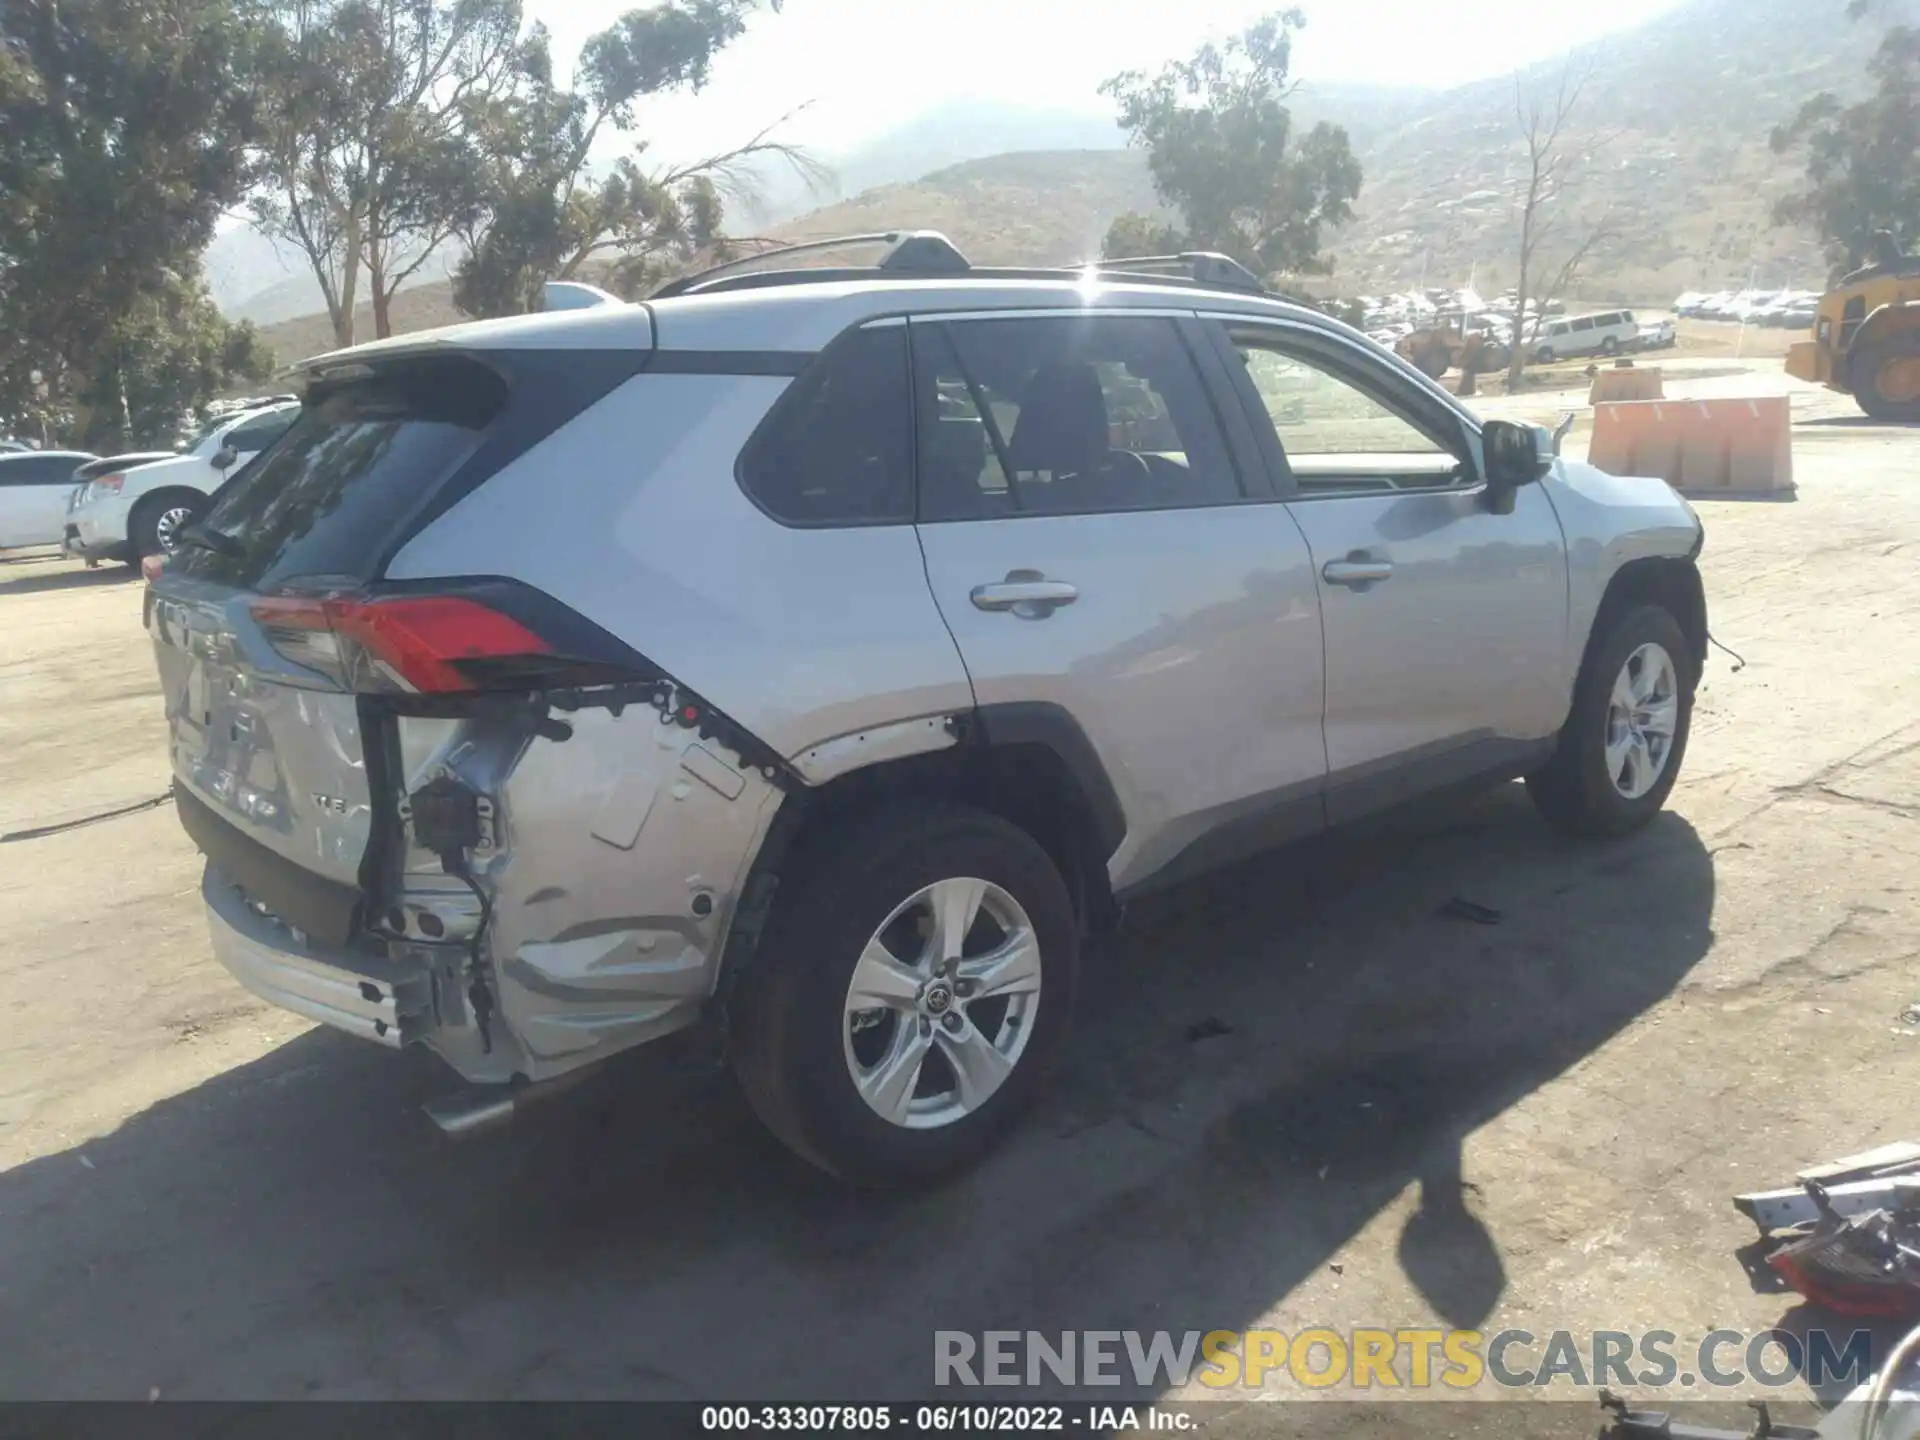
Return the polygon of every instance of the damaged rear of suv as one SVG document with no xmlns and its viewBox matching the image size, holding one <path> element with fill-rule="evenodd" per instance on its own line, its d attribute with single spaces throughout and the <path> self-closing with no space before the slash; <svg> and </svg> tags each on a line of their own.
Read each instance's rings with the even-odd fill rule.
<svg viewBox="0 0 1920 1440">
<path fill-rule="evenodd" d="M 755 1111 L 798 1153 L 852 1180 L 932 1176 L 980 1154 L 1021 1114 L 1065 1033 L 1084 934 L 1111 920 L 1121 897 L 1440 788 L 1523 775 L 1546 817 L 1567 829 L 1622 836 L 1653 819 L 1678 776 L 1707 635 L 1696 516 L 1662 482 L 1610 476 L 1556 459 L 1546 433 L 1477 419 L 1425 377 L 1332 319 L 1276 301 L 1221 256 L 1115 261 L 1105 273 L 974 270 L 939 236 L 902 235 L 874 268 L 705 275 L 638 305 L 611 304 L 407 336 L 308 362 L 300 420 L 227 485 L 148 594 L 182 821 L 202 852 L 214 952 L 256 994 L 382 1045 L 431 1047 L 476 1088 L 435 1116 L 452 1130 L 510 1113 L 520 1097 L 622 1049 L 716 1020 Z"/>
<path fill-rule="evenodd" d="M 776 884 L 819 857 L 801 822 L 886 812 L 880 792 L 854 805 L 855 769 L 954 749 L 977 720 L 964 668 L 929 593 L 910 525 L 791 528 L 769 517 L 730 474 L 750 441 L 777 472 L 802 442 L 841 465 L 832 434 L 776 439 L 766 413 L 790 386 L 825 408 L 887 410 L 905 394 L 868 388 L 874 361 L 904 360 L 904 330 L 841 351 L 831 377 L 794 382 L 818 350 L 663 347 L 649 308 L 618 306 L 485 324 L 363 348 L 307 366 L 303 414 L 281 443 L 221 495 L 145 602 L 165 694 L 179 816 L 207 860 L 203 888 L 216 957 L 259 996 L 385 1046 L 427 1045 L 476 1087 L 430 1111 L 451 1132 L 507 1115 L 529 1087 L 725 1011 L 763 927 L 795 923 L 770 904 Z M 1010 986 L 968 1085 L 977 1110 L 1026 1050 L 1036 998 L 1004 972 L 928 981 L 916 1021 L 950 1039 L 968 1020 L 951 992 Z M 1006 891 L 982 884 L 938 916 L 931 892 L 892 918 L 974 957 L 1021 960 L 1034 923 Z M 891 1124 L 870 1113 L 881 1142 L 822 1151 L 776 1120 L 783 1135 L 835 1170 L 875 1178 L 940 1169 L 984 1144 L 1016 1102 L 1011 1088 L 960 1149 L 921 1147 L 917 1111 L 904 1166 L 886 1151 Z M 1049 998 L 1063 1019 L 1074 939 L 1061 881 L 1036 902 L 1059 947 Z M 779 1046 L 736 1036 L 743 1069 Z M 690 307 L 685 333 L 705 339 L 711 318 Z M 906 496 L 907 474 L 898 468 L 875 485 Z M 904 437 L 911 422 L 903 408 L 884 422 Z M 864 1025 L 859 1053 L 884 1038 Z"/>
</svg>

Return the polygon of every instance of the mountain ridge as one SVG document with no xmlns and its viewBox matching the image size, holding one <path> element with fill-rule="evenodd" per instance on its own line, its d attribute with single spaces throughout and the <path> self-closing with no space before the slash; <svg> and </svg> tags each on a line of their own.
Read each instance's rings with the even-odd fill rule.
<svg viewBox="0 0 1920 1440">
<path fill-rule="evenodd" d="M 1801 178 L 1798 160 L 1771 154 L 1768 133 L 1820 89 L 1858 89 L 1880 28 L 1844 19 L 1845 0 L 1693 0 L 1672 12 L 1522 72 L 1525 84 L 1550 84 L 1563 63 L 1591 73 L 1567 141 L 1571 153 L 1589 157 L 1588 183 L 1569 212 L 1576 225 L 1604 224 L 1616 237 L 1597 248 L 1577 288 L 1587 298 L 1651 304 L 1682 290 L 1747 282 L 1818 286 L 1826 270 L 1818 239 L 1807 230 L 1772 225 L 1771 206 Z M 856 192 L 768 223 L 760 232 L 788 239 L 901 228 L 942 229 L 977 263 L 1061 264 L 1093 254 L 1116 214 L 1157 208 L 1143 153 L 1118 147 L 1118 128 L 1087 112 L 962 103 L 907 122 L 840 165 L 841 189 L 876 176 Z M 1511 75 L 1438 90 L 1302 81 L 1291 101 L 1297 131 L 1325 118 L 1347 127 L 1366 175 L 1354 222 L 1328 236 L 1336 273 L 1313 289 L 1348 294 L 1473 280 L 1484 290 L 1514 282 L 1515 196 L 1521 153 Z M 395 319 L 408 328 L 455 319 L 444 281 L 400 296 Z M 314 338 L 311 319 L 269 327 L 268 340 L 290 356 Z M 1883 0 L 1885 22 L 1920 18 L 1920 0 Z M 1009 134 L 1025 142 L 1012 151 L 950 158 Z"/>
</svg>

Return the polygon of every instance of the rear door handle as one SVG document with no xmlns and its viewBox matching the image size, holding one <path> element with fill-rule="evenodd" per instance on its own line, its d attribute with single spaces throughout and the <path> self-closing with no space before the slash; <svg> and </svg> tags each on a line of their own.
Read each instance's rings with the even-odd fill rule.
<svg viewBox="0 0 1920 1440">
<path fill-rule="evenodd" d="M 969 594 L 975 608 L 989 612 L 1009 611 L 1021 618 L 1035 619 L 1048 617 L 1056 607 L 1073 603 L 1078 597 L 1077 587 L 1064 582 L 1047 580 L 1036 571 L 1013 571 L 1005 581 L 975 586 Z"/>
<path fill-rule="evenodd" d="M 1325 581 L 1330 584 L 1359 589 L 1389 580 L 1395 571 L 1391 562 L 1351 557 L 1345 560 L 1330 561 L 1323 567 L 1322 574 Z"/>
</svg>

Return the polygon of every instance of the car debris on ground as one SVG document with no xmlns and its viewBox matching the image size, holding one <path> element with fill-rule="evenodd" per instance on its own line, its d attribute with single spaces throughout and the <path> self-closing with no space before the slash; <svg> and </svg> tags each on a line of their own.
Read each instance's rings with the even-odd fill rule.
<svg viewBox="0 0 1920 1440">
<path fill-rule="evenodd" d="M 1766 1263 L 1794 1290 L 1835 1313 L 1850 1316 L 1902 1317 L 1920 1314 L 1920 1145 L 1901 1141 L 1800 1172 L 1793 1186 L 1736 1196 L 1734 1205 L 1757 1224 L 1763 1238 L 1779 1234 L 1784 1241 L 1769 1253 Z"/>
</svg>

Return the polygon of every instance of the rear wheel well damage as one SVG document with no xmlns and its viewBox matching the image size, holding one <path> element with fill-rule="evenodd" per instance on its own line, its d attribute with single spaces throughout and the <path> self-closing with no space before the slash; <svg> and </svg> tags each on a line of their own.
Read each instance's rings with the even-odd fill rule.
<svg viewBox="0 0 1920 1440">
<path fill-rule="evenodd" d="M 1656 605 L 1673 615 L 1689 647 L 1690 682 L 1696 684 L 1704 667 L 1708 645 L 1708 624 L 1703 584 L 1696 564 L 1690 559 L 1653 557 L 1632 561 L 1621 567 L 1610 581 L 1589 632 L 1582 660 L 1581 671 L 1618 617 L 1639 605 Z"/>
<path fill-rule="evenodd" d="M 1118 914 L 1106 867 L 1125 830 L 1113 831 L 1118 807 L 1103 768 L 1089 779 L 1086 764 L 1099 765 L 1090 744 L 1063 711 L 1056 722 L 1040 716 L 1015 716 L 996 725 L 994 706 L 956 718 L 961 743 L 940 751 L 876 763 L 839 776 L 816 788 L 788 790 L 757 854 L 735 910 L 722 967 L 720 1007 L 743 976 L 764 960 L 758 945 L 779 889 L 806 883 L 806 874 L 838 836 L 879 809 L 908 803 L 941 801 L 968 805 L 1004 819 L 1030 834 L 1048 854 L 1063 876 L 1083 931 L 1110 929 Z"/>
</svg>

